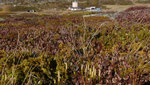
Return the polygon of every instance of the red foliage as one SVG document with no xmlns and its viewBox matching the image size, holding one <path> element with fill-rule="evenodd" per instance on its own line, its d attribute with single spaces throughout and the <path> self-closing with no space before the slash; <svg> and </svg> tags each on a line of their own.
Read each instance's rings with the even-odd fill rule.
<svg viewBox="0 0 150 85">
<path fill-rule="evenodd" d="M 150 9 L 150 7 L 142 6 L 134 6 L 136 7 L 131 7 L 125 10 L 125 12 L 134 11 L 141 10 Z"/>
<path fill-rule="evenodd" d="M 116 17 L 116 20 L 121 23 L 124 22 L 131 23 L 129 24 L 140 23 L 149 24 L 150 22 L 150 8 L 148 7 L 138 6 L 136 7 L 132 7 L 124 11 L 119 13 Z"/>
</svg>

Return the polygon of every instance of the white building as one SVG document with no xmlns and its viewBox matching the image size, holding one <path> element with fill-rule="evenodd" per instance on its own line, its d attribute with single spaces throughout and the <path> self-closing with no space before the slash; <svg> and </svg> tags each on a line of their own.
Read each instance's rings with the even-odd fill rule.
<svg viewBox="0 0 150 85">
<path fill-rule="evenodd" d="M 72 7 L 74 8 L 78 8 L 78 3 L 79 2 L 75 1 L 73 2 L 72 3 Z"/>
<path fill-rule="evenodd" d="M 75 2 L 72 2 L 72 7 L 69 7 L 68 9 L 73 11 L 80 10 L 82 9 L 78 6 L 78 2 L 77 1 L 73 1 Z"/>
</svg>

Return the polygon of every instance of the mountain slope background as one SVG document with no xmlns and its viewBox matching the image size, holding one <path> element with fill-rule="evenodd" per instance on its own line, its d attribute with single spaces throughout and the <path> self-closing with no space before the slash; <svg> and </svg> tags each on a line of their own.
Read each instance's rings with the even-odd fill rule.
<svg viewBox="0 0 150 85">
<path fill-rule="evenodd" d="M 0 0 L 0 3 L 3 4 L 9 4 L 24 5 L 51 5 L 55 4 L 62 7 L 67 7 L 65 6 L 69 4 L 73 1 L 76 1 L 74 0 Z M 92 5 L 99 6 L 108 4 L 106 5 L 117 5 L 115 4 L 122 5 L 128 5 L 136 3 L 149 3 L 150 1 L 150 0 L 76 0 L 81 4 L 85 3 L 83 4 L 86 5 L 90 5 L 88 6 Z"/>
<path fill-rule="evenodd" d="M 0 11 L 5 11 L 5 9 L 3 8 L 5 5 L 9 5 L 9 10 L 14 12 L 17 11 L 17 12 L 20 11 L 26 11 L 32 9 L 36 10 L 37 11 L 44 10 L 57 9 L 57 12 L 60 8 L 60 10 L 64 9 L 65 10 L 69 7 L 70 7 L 72 2 L 76 0 L 1 0 L 0 1 Z M 88 7 L 91 6 L 95 6 L 99 8 L 99 7 L 103 9 L 104 12 L 104 10 L 109 11 L 121 11 L 130 7 L 135 6 L 139 6 L 140 4 L 140 6 L 144 4 L 144 6 L 146 6 L 145 4 L 150 5 L 147 3 L 150 3 L 150 0 L 77 0 L 79 2 L 79 6 L 82 8 Z"/>
</svg>

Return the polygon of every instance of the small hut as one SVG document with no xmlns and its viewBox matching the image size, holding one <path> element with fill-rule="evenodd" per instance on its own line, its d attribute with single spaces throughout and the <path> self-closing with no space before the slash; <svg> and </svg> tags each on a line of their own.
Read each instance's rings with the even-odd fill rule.
<svg viewBox="0 0 150 85">
<path fill-rule="evenodd" d="M 82 9 L 78 6 L 78 2 L 77 1 L 73 1 L 75 2 L 72 2 L 72 7 L 69 7 L 69 10 L 80 10 Z"/>
<path fill-rule="evenodd" d="M 74 8 L 78 8 L 78 3 L 79 2 L 75 1 L 73 2 L 72 3 L 72 7 Z"/>
</svg>

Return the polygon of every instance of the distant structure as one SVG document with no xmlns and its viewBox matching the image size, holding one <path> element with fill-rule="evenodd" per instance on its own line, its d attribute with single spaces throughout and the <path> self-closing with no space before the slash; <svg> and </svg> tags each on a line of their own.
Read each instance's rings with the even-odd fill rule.
<svg viewBox="0 0 150 85">
<path fill-rule="evenodd" d="M 73 11 L 76 10 L 80 10 L 82 9 L 78 6 L 78 2 L 77 1 L 73 1 L 75 2 L 72 2 L 72 7 L 69 7 L 68 9 Z"/>
<path fill-rule="evenodd" d="M 96 8 L 95 6 L 91 7 L 88 7 L 83 10 L 88 11 L 97 11 L 101 12 L 101 9 L 100 8 Z"/>
<path fill-rule="evenodd" d="M 27 12 L 32 13 L 36 12 L 36 11 L 32 9 L 33 10 L 27 10 Z"/>
<path fill-rule="evenodd" d="M 72 11 L 82 10 L 83 11 L 90 11 L 101 12 L 101 9 L 99 8 L 94 7 L 96 6 L 88 7 L 84 8 L 86 9 L 81 9 L 79 6 L 77 1 L 73 1 L 72 3 L 72 7 L 67 8 Z"/>
<path fill-rule="evenodd" d="M 74 8 L 78 8 L 78 3 L 79 2 L 75 1 L 73 2 L 72 3 L 72 7 Z"/>
</svg>

